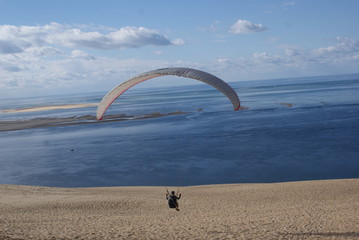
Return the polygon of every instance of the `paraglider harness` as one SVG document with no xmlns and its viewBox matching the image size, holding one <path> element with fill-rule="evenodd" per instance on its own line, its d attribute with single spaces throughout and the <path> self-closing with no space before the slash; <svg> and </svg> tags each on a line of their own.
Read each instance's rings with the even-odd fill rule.
<svg viewBox="0 0 359 240">
<path fill-rule="evenodd" d="M 177 190 L 177 194 L 174 195 L 169 193 L 169 192 L 166 188 L 167 193 L 167 197 L 169 208 L 176 208 L 178 207 L 177 202 L 178 199 L 180 199 L 180 197 L 177 197 L 178 193 L 179 193 L 179 189 Z"/>
</svg>

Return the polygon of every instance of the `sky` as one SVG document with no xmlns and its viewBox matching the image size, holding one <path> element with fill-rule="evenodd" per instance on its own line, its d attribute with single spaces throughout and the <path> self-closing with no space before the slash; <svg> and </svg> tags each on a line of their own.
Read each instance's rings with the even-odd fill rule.
<svg viewBox="0 0 359 240">
<path fill-rule="evenodd" d="M 189 67 L 209 72 L 228 82 L 233 82 L 253 80 L 354 73 L 359 73 L 359 0 L 175 0 L 52 0 L 0 0 L 0 98 L 23 97 L 61 93 L 107 91 L 123 81 L 143 72 L 166 67 Z M 191 80 L 159 78 L 143 83 L 150 87 L 190 84 Z"/>
</svg>

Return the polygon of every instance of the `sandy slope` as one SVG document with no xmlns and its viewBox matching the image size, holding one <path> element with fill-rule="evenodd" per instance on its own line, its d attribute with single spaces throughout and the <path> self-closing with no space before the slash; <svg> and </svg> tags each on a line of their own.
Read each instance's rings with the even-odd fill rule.
<svg viewBox="0 0 359 240">
<path fill-rule="evenodd" d="M 66 189 L 23 186 L 0 185 L 0 239 L 359 239 L 359 178 L 348 180 L 334 180 L 265 184 L 245 184 L 184 187 L 180 189 L 183 195 L 180 204 L 181 211 L 177 212 L 166 207 L 165 187 L 130 187 Z"/>
</svg>

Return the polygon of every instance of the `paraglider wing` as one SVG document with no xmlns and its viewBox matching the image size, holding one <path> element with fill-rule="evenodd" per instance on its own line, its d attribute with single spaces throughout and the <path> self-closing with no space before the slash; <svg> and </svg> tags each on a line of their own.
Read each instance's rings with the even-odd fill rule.
<svg viewBox="0 0 359 240">
<path fill-rule="evenodd" d="M 240 102 L 238 96 L 232 87 L 231 87 L 225 82 L 219 78 L 211 74 L 202 71 L 189 68 L 163 68 L 143 73 L 132 78 L 120 84 L 113 89 L 107 94 L 103 98 L 98 106 L 96 119 L 101 120 L 104 114 L 108 108 L 119 96 L 130 88 L 146 80 L 161 76 L 169 75 L 173 75 L 181 77 L 190 78 L 198 80 L 210 85 L 214 87 L 223 93 L 231 102 L 233 106 L 235 111 L 240 108 Z"/>
</svg>

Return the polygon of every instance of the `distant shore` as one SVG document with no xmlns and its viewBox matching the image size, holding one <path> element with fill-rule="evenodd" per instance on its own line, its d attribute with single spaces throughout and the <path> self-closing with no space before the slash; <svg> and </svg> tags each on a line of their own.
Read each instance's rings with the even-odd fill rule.
<svg viewBox="0 0 359 240">
<path fill-rule="evenodd" d="M 46 127 L 63 126 L 73 125 L 88 124 L 111 122 L 133 120 L 155 118 L 182 114 L 186 114 L 187 112 L 178 111 L 166 113 L 154 112 L 144 114 L 136 115 L 117 114 L 107 115 L 100 121 L 97 120 L 95 116 L 89 115 L 80 116 L 60 117 L 47 117 L 26 119 L 8 120 L 0 120 L 0 132 L 7 131 L 21 130 L 25 129 Z M 18 109 L 10 109 L 0 110 L 0 112 L 7 113 L 33 112 L 38 111 L 43 111 L 64 109 L 77 108 L 87 107 L 92 106 L 97 106 L 97 104 L 72 104 L 70 105 L 44 106 L 38 107 Z"/>
<path fill-rule="evenodd" d="M 267 239 L 359 239 L 359 179 L 344 179 L 340 180 L 329 180 L 260 184 L 236 184 L 181 187 L 180 212 L 168 208 L 165 198 L 166 187 L 115 187 L 93 188 L 55 188 L 28 186 L 0 185 L 0 239 Z M 169 190 L 178 190 L 168 186 Z"/>
<path fill-rule="evenodd" d="M 61 126 L 88 124 L 111 122 L 120 121 L 154 118 L 169 116 L 173 115 L 186 114 L 190 112 L 176 111 L 167 113 L 154 112 L 137 115 L 115 114 L 106 115 L 101 121 L 98 121 L 95 116 L 89 115 L 80 116 L 60 117 L 47 117 L 26 119 L 8 120 L 0 120 L 0 132 L 7 131 L 21 130 L 25 129 L 46 127 Z M 81 108 L 94 107 L 98 106 L 98 103 L 89 103 L 85 104 L 75 104 L 53 105 L 36 106 L 32 107 L 24 108 L 0 109 L 0 113 L 6 114 L 9 113 L 22 113 L 44 111 L 57 110 L 70 109 Z M 295 105 L 291 103 L 279 103 L 280 105 L 288 107 L 292 107 Z M 243 106 L 238 110 L 248 110 L 249 108 Z M 203 111 L 203 109 L 197 109 L 197 112 Z"/>
<path fill-rule="evenodd" d="M 88 103 L 86 104 L 71 104 L 57 105 L 41 106 L 24 108 L 14 109 L 4 109 L 0 110 L 1 113 L 18 113 L 27 112 L 46 111 L 53 110 L 70 109 L 79 108 L 92 107 L 96 107 L 99 105 L 96 103 Z"/>
</svg>

